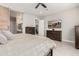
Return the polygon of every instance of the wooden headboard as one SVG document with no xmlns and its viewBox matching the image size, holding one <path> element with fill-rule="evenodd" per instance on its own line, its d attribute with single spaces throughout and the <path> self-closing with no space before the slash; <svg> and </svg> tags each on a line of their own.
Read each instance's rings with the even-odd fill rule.
<svg viewBox="0 0 79 59">
<path fill-rule="evenodd" d="M 0 7 L 0 29 L 8 29 L 8 28 L 10 25 L 10 13 L 9 8 L 8 8 L 1 6 Z"/>
</svg>

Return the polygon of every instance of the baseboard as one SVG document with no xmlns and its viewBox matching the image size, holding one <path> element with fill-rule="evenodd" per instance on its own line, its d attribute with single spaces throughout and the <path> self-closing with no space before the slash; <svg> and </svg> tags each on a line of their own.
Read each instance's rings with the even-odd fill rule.
<svg viewBox="0 0 79 59">
<path fill-rule="evenodd" d="M 75 43 L 74 41 L 66 40 L 61 40 L 64 42 Z"/>
</svg>

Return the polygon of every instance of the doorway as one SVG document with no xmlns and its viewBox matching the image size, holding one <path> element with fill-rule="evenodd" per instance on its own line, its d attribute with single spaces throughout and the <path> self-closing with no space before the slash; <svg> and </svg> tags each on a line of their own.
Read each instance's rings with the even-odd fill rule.
<svg viewBox="0 0 79 59">
<path fill-rule="evenodd" d="M 10 31 L 14 34 L 18 33 L 17 32 L 16 23 L 16 17 L 10 17 Z"/>
<path fill-rule="evenodd" d="M 40 19 L 42 20 L 39 19 L 36 19 L 35 22 L 35 26 L 36 32 L 35 30 L 36 35 L 44 36 L 44 20 Z"/>
</svg>

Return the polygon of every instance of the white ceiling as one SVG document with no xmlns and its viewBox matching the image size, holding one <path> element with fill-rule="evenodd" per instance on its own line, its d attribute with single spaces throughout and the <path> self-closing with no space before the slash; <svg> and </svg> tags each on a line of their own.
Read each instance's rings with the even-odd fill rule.
<svg viewBox="0 0 79 59">
<path fill-rule="evenodd" d="M 0 5 L 2 5 L 8 7 L 13 10 L 22 12 L 31 14 L 39 16 L 44 16 L 51 15 L 51 14 L 59 12 L 64 10 L 78 6 L 79 4 L 71 3 L 45 3 L 45 4 L 47 7 L 47 9 L 43 8 L 41 5 L 37 8 L 39 9 L 35 9 L 35 5 L 36 7 L 37 3 L 1 3 Z"/>
</svg>

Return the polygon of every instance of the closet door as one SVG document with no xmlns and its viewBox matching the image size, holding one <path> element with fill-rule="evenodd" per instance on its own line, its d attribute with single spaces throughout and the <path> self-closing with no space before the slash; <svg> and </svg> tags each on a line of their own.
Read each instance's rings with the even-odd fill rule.
<svg viewBox="0 0 79 59">
<path fill-rule="evenodd" d="M 39 28 L 38 33 L 40 36 L 44 36 L 44 20 L 39 20 L 39 27 L 38 25 Z"/>
</svg>

